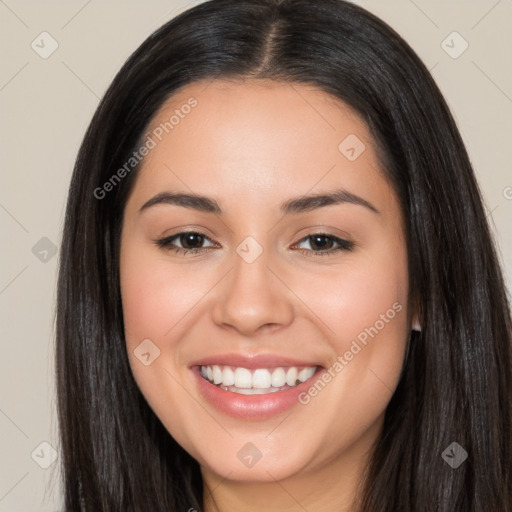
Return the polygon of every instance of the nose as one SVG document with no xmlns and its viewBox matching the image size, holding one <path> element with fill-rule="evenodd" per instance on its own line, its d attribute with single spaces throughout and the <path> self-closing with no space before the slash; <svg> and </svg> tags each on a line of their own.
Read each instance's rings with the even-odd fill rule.
<svg viewBox="0 0 512 512">
<path fill-rule="evenodd" d="M 294 310 L 292 301 L 293 295 L 280 278 L 268 256 L 266 250 L 254 261 L 249 263 L 235 253 L 233 260 L 233 267 L 221 284 L 212 311 L 213 322 L 224 328 L 233 329 L 245 336 L 255 336 L 266 331 L 273 331 L 290 324 L 293 320 Z"/>
</svg>

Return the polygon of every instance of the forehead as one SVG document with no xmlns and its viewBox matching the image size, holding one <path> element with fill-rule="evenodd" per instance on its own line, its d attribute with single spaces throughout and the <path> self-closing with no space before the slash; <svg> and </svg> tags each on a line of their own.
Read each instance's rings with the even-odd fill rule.
<svg viewBox="0 0 512 512">
<path fill-rule="evenodd" d="M 190 84 L 171 96 L 156 113 L 147 130 L 146 136 L 151 137 L 155 145 L 144 159 L 137 179 L 138 189 L 146 194 L 156 193 L 167 187 L 189 189 L 196 193 L 221 197 L 225 195 L 244 195 L 246 201 L 258 201 L 302 193 L 318 188 L 346 186 L 357 193 L 372 195 L 386 184 L 382 174 L 374 142 L 366 125 L 356 113 L 339 99 L 310 85 L 262 80 L 209 80 Z"/>
</svg>

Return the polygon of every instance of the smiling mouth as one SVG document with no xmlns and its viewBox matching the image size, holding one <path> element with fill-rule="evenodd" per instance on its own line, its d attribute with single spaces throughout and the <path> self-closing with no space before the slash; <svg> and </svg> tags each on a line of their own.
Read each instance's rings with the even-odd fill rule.
<svg viewBox="0 0 512 512">
<path fill-rule="evenodd" d="M 199 367 L 201 376 L 207 381 L 221 389 L 231 392 L 246 395 L 255 395 L 272 393 L 286 390 L 294 387 L 312 378 L 318 369 L 318 366 L 302 367 L 292 366 L 286 367 L 266 368 L 250 369 L 242 367 L 236 367 L 224 365 L 201 365 Z"/>
</svg>

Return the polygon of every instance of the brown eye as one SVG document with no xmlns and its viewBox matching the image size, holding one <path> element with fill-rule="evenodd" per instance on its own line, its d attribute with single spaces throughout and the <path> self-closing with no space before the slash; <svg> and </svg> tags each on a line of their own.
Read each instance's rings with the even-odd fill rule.
<svg viewBox="0 0 512 512">
<path fill-rule="evenodd" d="M 196 249 L 200 248 L 204 242 L 204 236 L 199 233 L 192 232 L 188 233 L 184 233 L 180 234 L 178 239 L 184 249 Z"/>
<path fill-rule="evenodd" d="M 214 245 L 207 247 L 203 247 L 204 242 L 207 241 L 211 242 L 210 238 L 203 234 L 198 232 L 182 232 L 171 236 L 161 239 L 155 241 L 158 247 L 172 250 L 176 252 L 185 254 L 189 252 L 196 253 L 204 252 Z"/>
<path fill-rule="evenodd" d="M 351 251 L 354 247 L 354 243 L 328 234 L 320 233 L 314 233 L 316 234 L 309 235 L 301 240 L 298 244 L 301 244 L 308 240 L 311 249 L 298 249 L 302 253 L 317 253 L 313 255 L 329 255 L 341 251 Z"/>
</svg>

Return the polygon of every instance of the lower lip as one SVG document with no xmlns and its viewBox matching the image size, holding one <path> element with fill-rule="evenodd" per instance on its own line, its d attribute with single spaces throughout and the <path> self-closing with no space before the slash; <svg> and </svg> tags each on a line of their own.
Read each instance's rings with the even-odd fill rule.
<svg viewBox="0 0 512 512">
<path fill-rule="evenodd" d="M 288 410 L 294 406 L 301 405 L 298 399 L 300 394 L 306 391 L 311 387 L 312 383 L 318 379 L 324 369 L 319 369 L 310 379 L 294 387 L 281 391 L 264 394 L 254 395 L 245 395 L 234 392 L 224 390 L 211 383 L 201 376 L 199 367 L 190 368 L 195 375 L 199 385 L 199 389 L 204 398 L 218 410 L 223 413 L 236 418 L 250 420 L 262 420 L 275 416 Z"/>
</svg>

